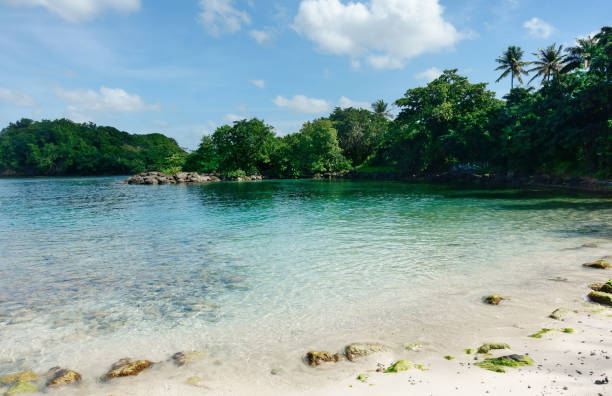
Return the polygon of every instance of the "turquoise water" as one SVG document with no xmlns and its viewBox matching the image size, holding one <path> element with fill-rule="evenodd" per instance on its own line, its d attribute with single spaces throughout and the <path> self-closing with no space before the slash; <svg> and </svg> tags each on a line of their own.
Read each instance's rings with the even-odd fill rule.
<svg viewBox="0 0 612 396">
<path fill-rule="evenodd" d="M 27 368 L 45 370 L 56 365 L 67 365 L 93 377 L 101 375 L 114 360 L 126 356 L 162 361 L 177 350 L 208 350 L 211 363 L 257 361 L 256 372 L 281 365 L 300 374 L 307 371 L 299 358 L 310 348 L 336 349 L 356 339 L 378 340 L 393 345 L 424 336 L 432 329 L 469 318 L 487 322 L 479 297 L 490 292 L 542 289 L 547 278 L 561 274 L 584 261 L 612 253 L 612 199 L 535 191 L 458 189 L 447 186 L 384 182 L 272 181 L 256 183 L 222 183 L 198 185 L 139 186 L 117 184 L 122 178 L 0 179 L 0 373 Z M 532 304 L 517 297 L 516 304 Z"/>
</svg>

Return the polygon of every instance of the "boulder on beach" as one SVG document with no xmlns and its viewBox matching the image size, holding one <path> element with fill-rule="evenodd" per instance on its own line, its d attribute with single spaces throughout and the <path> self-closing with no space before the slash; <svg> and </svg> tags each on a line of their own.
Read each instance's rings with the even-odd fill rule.
<svg viewBox="0 0 612 396">
<path fill-rule="evenodd" d="M 114 378 L 130 376 L 136 376 L 144 370 L 152 366 L 152 362 L 148 360 L 134 360 L 127 358 L 123 358 L 113 364 L 107 373 L 105 378 Z"/>
<path fill-rule="evenodd" d="M 30 370 L 20 372 L 6 375 L 0 377 L 0 384 L 5 385 L 9 385 L 16 382 L 28 382 L 37 381 L 41 378 L 37 374 Z"/>
<path fill-rule="evenodd" d="M 504 298 L 498 295 L 490 295 L 485 297 L 484 298 L 484 302 L 490 305 L 498 305 Z"/>
<path fill-rule="evenodd" d="M 47 378 L 46 387 L 57 387 L 76 383 L 81 380 L 81 375 L 73 370 L 67 369 L 63 369 L 59 367 L 53 367 L 47 374 Z"/>
<path fill-rule="evenodd" d="M 316 367 L 323 363 L 330 362 L 336 362 L 335 356 L 330 353 L 326 351 L 309 351 L 306 355 L 306 360 L 308 364 L 312 367 Z"/>
<path fill-rule="evenodd" d="M 601 283 L 591 284 L 590 287 L 593 291 L 608 293 L 612 293 L 612 279 L 611 279 L 606 283 Z"/>
<path fill-rule="evenodd" d="M 583 264 L 584 268 L 585 267 L 600 269 L 607 269 L 612 267 L 612 265 L 609 261 L 604 259 L 600 259 L 593 262 Z"/>
<path fill-rule="evenodd" d="M 345 349 L 345 355 L 349 361 L 355 361 L 359 359 L 369 355 L 373 353 L 384 351 L 385 347 L 381 345 L 377 344 L 370 344 L 354 343 L 349 345 Z"/>
<path fill-rule="evenodd" d="M 588 296 L 591 301 L 601 304 L 605 305 L 612 306 L 612 294 L 610 293 L 601 292 L 597 291 L 591 291 Z"/>
</svg>

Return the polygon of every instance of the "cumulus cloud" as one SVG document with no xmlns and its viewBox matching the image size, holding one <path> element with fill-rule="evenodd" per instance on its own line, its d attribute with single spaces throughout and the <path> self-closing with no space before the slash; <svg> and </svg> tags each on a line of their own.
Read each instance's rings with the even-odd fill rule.
<svg viewBox="0 0 612 396">
<path fill-rule="evenodd" d="M 325 99 L 309 98 L 303 95 L 296 95 L 289 99 L 282 96 L 278 96 L 273 100 L 277 107 L 287 108 L 298 113 L 323 113 L 329 111 L 330 105 Z"/>
<path fill-rule="evenodd" d="M 348 108 L 350 107 L 360 109 L 358 108 L 365 109 L 369 109 L 371 108 L 371 104 L 367 102 L 357 101 L 352 100 L 344 96 L 343 96 L 339 99 L 338 104 L 338 106 L 342 108 Z"/>
<path fill-rule="evenodd" d="M 461 39 L 462 35 L 448 22 L 442 17 L 443 7 L 435 0 L 372 0 L 367 3 L 359 1 L 346 2 L 339 0 L 302 0 L 292 27 L 299 33 L 315 43 L 321 51 L 338 55 L 347 55 L 354 59 L 359 58 L 366 59 L 374 68 L 395 69 L 402 68 L 407 60 L 424 53 L 437 51 L 451 47 Z"/>
<path fill-rule="evenodd" d="M 2 101 L 9 104 L 18 106 L 31 107 L 36 105 L 36 101 L 30 96 L 25 93 L 13 90 L 6 88 L 0 87 L 0 101 Z"/>
<path fill-rule="evenodd" d="M 556 30 L 553 26 L 542 20 L 536 17 L 535 17 L 522 24 L 529 32 L 533 36 L 539 38 L 548 38 Z"/>
<path fill-rule="evenodd" d="M 264 88 L 265 86 L 265 81 L 263 80 L 250 80 L 251 83 L 255 86 L 259 88 Z"/>
<path fill-rule="evenodd" d="M 250 30 L 249 34 L 258 44 L 262 45 L 269 42 L 273 40 L 273 35 L 270 31 L 262 30 Z"/>
<path fill-rule="evenodd" d="M 129 94 L 125 90 L 118 88 L 113 88 L 101 87 L 98 92 L 91 90 L 68 90 L 58 89 L 56 93 L 63 100 L 68 104 L 68 112 L 70 116 L 77 120 L 88 119 L 88 115 L 92 113 L 128 113 L 148 111 L 160 111 L 160 106 L 146 104 L 140 96 L 135 94 Z"/>
<path fill-rule="evenodd" d="M 415 76 L 417 79 L 422 80 L 429 82 L 433 81 L 441 75 L 442 75 L 442 71 L 436 67 L 432 67 L 419 73 Z"/>
<path fill-rule="evenodd" d="M 234 0 L 199 0 L 201 11 L 198 17 L 199 21 L 210 35 L 214 36 L 218 36 L 223 33 L 234 33 L 241 30 L 243 25 L 248 25 L 251 21 L 249 14 L 244 11 L 236 9 L 234 5 Z"/>
<path fill-rule="evenodd" d="M 243 120 L 247 118 L 246 116 L 239 115 L 230 113 L 228 114 L 226 114 L 223 118 L 225 122 L 232 123 L 234 122 Z"/>
<path fill-rule="evenodd" d="M 138 11 L 141 6 L 141 0 L 0 0 L 0 3 L 16 6 L 41 6 L 67 20 L 71 22 L 80 22 L 91 19 L 103 12 L 109 10 L 127 13 Z"/>
</svg>

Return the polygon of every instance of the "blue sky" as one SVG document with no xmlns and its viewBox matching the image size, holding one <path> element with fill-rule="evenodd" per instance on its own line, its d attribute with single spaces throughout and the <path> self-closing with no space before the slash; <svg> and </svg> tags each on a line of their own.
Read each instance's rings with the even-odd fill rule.
<svg viewBox="0 0 612 396">
<path fill-rule="evenodd" d="M 392 103 L 409 88 L 425 84 L 444 68 L 457 68 L 472 81 L 484 81 L 501 96 L 510 88 L 508 79 L 496 84 L 495 60 L 508 45 L 519 45 L 529 54 L 552 43 L 571 45 L 575 37 L 587 35 L 612 22 L 612 1 L 592 0 L 586 3 L 571 1 L 495 0 L 217 0 L 0 0 L 0 128 L 23 117 L 38 119 L 69 118 L 79 122 L 90 121 L 135 133 L 161 132 L 173 137 L 184 147 L 194 149 L 203 134 L 212 133 L 215 127 L 243 118 L 260 117 L 273 126 L 279 135 L 298 131 L 302 122 L 328 114 L 336 106 L 366 106 L 378 98 Z"/>
</svg>

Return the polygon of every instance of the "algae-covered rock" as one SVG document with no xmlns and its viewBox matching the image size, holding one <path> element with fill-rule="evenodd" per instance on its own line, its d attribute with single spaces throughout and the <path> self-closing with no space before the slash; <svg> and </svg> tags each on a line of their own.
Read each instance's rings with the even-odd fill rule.
<svg viewBox="0 0 612 396">
<path fill-rule="evenodd" d="M 183 366 L 189 362 L 203 358 L 206 354 L 204 352 L 196 351 L 187 351 L 183 352 L 178 352 L 172 355 L 171 358 L 175 365 L 179 367 Z"/>
<path fill-rule="evenodd" d="M 490 295 L 485 297 L 484 298 L 484 302 L 491 305 L 498 305 L 504 298 L 498 295 Z"/>
<path fill-rule="evenodd" d="M 528 336 L 529 337 L 534 338 L 538 338 L 538 339 L 542 338 L 543 335 L 549 332 L 553 331 L 553 329 L 548 328 L 544 328 L 539 331 L 535 333 Z"/>
<path fill-rule="evenodd" d="M 596 261 L 588 263 L 583 264 L 584 268 L 585 267 L 600 269 L 604 269 L 611 268 L 612 266 L 609 261 L 604 259 L 601 259 Z"/>
<path fill-rule="evenodd" d="M 309 351 L 306 355 L 306 360 L 308 364 L 312 367 L 316 367 L 323 363 L 328 362 L 336 362 L 334 355 L 326 351 Z"/>
<path fill-rule="evenodd" d="M 495 350 L 510 349 L 509 345 L 505 343 L 485 343 L 479 347 L 477 351 L 478 353 L 483 354 L 489 353 L 491 350 Z"/>
<path fill-rule="evenodd" d="M 270 374 L 273 375 L 279 375 L 281 372 L 281 370 L 279 369 L 271 369 Z"/>
<path fill-rule="evenodd" d="M 109 370 L 106 375 L 107 378 L 114 378 L 130 376 L 135 376 L 139 374 L 144 370 L 152 366 L 152 362 L 148 360 L 132 360 L 128 358 L 123 358 L 113 364 Z"/>
<path fill-rule="evenodd" d="M 533 360 L 529 356 L 523 355 L 518 355 L 515 354 L 496 358 L 488 358 L 481 362 L 475 363 L 475 365 L 488 370 L 500 373 L 505 373 L 505 368 L 508 367 L 516 368 L 527 365 L 529 366 L 533 365 Z"/>
<path fill-rule="evenodd" d="M 373 344 L 366 344 L 355 343 L 348 345 L 345 349 L 345 354 L 349 361 L 355 361 L 359 359 L 369 355 L 373 353 L 384 351 L 385 347 L 381 345 Z"/>
<path fill-rule="evenodd" d="M 417 369 L 422 370 L 424 366 L 405 360 L 400 360 L 394 363 L 383 372 L 388 373 L 397 373 L 402 371 L 406 371 L 412 369 Z"/>
<path fill-rule="evenodd" d="M 7 396 L 19 394 L 30 393 L 34 392 L 38 390 L 37 386 L 26 381 L 17 381 L 12 384 L 9 389 L 2 395 Z"/>
<path fill-rule="evenodd" d="M 46 387 L 57 387 L 71 384 L 79 382 L 81 379 L 81 375 L 73 370 L 66 369 L 62 369 L 59 367 L 53 367 L 47 374 L 47 378 Z"/>
<path fill-rule="evenodd" d="M 22 382 L 26 382 L 39 381 L 40 377 L 30 370 L 20 372 L 6 375 L 0 377 L 0 384 L 4 385 L 8 385 L 12 383 L 21 381 Z"/>
<path fill-rule="evenodd" d="M 601 292 L 597 291 L 591 291 L 588 296 L 591 301 L 599 303 L 605 305 L 612 306 L 612 294 L 610 293 Z"/>
<path fill-rule="evenodd" d="M 592 284 L 591 283 L 590 288 L 595 291 L 607 293 L 612 293 L 612 279 L 605 283 L 600 283 Z"/>
</svg>

